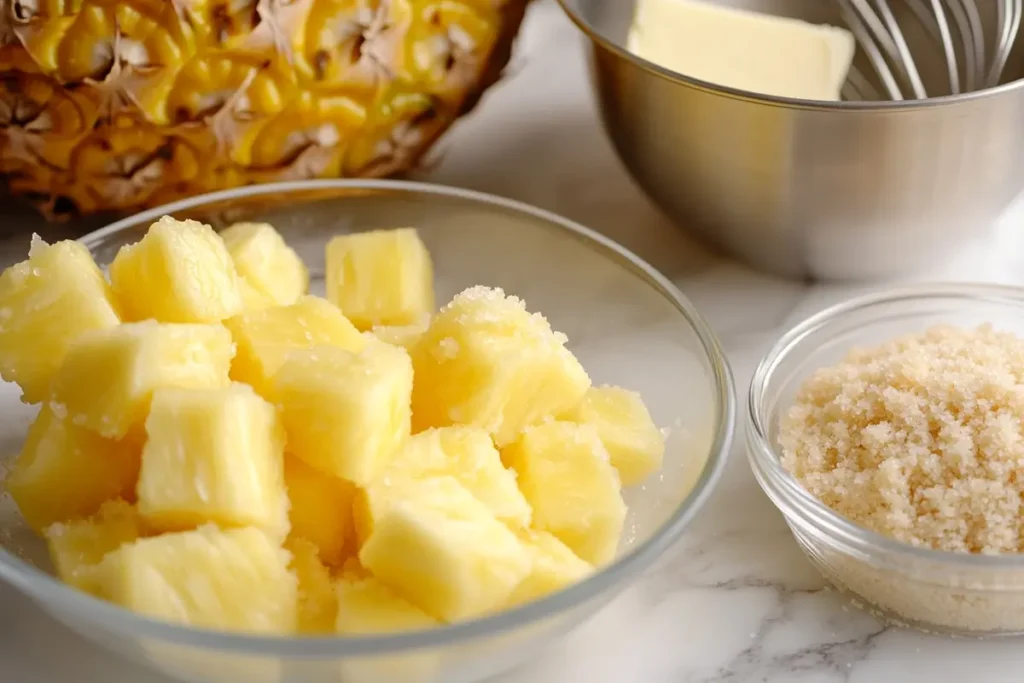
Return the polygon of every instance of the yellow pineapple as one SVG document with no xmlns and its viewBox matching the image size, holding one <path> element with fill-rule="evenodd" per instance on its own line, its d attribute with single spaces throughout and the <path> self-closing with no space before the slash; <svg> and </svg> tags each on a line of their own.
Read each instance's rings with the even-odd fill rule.
<svg viewBox="0 0 1024 683">
<path fill-rule="evenodd" d="M 22 388 L 24 402 L 35 403 L 45 400 L 53 376 L 74 340 L 83 332 L 116 326 L 120 322 L 109 287 L 87 249 L 78 243 L 67 241 L 50 245 L 33 235 L 28 259 L 6 269 L 0 277 L 0 379 L 17 384 Z"/>
<path fill-rule="evenodd" d="M 231 359 L 234 352 L 230 332 L 222 325 L 156 323 L 150 320 L 82 334 L 68 352 L 53 381 L 53 401 L 69 414 L 73 423 L 87 427 L 108 438 L 121 438 L 144 423 L 154 389 L 169 387 L 194 388 L 212 388 L 228 386 Z"/>
<path fill-rule="evenodd" d="M 135 321 L 153 319 L 163 322 L 192 323 L 217 323 L 240 312 L 243 305 L 238 276 L 233 261 L 224 244 L 210 226 L 192 220 L 178 221 L 166 215 L 151 226 L 141 241 L 121 248 L 110 267 L 111 282 L 125 320 Z"/>
<path fill-rule="evenodd" d="M 360 330 L 369 330 L 375 326 L 402 326 L 413 325 L 432 313 L 434 308 L 433 268 L 430 255 L 414 228 L 391 229 L 336 236 L 326 246 L 326 294 Z"/>
<path fill-rule="evenodd" d="M 304 539 L 292 539 L 285 545 L 292 555 L 291 568 L 297 579 L 298 593 L 298 605 L 297 628 L 300 633 L 317 634 L 326 634 L 334 632 L 337 615 L 337 597 L 334 583 L 329 570 L 319 559 L 317 546 Z"/>
<path fill-rule="evenodd" d="M 108 554 L 96 570 L 103 597 L 144 616 L 193 627 L 270 634 L 287 634 L 295 631 L 298 613 L 297 580 L 289 569 L 291 557 L 272 537 L 255 528 L 225 530 L 210 525 L 191 531 L 165 534 L 127 544 Z"/>
<path fill-rule="evenodd" d="M 370 332 L 373 337 L 381 341 L 410 350 L 422 336 L 429 325 L 430 317 L 425 315 L 420 321 L 409 325 L 395 326 L 382 325 L 374 326 Z"/>
<path fill-rule="evenodd" d="M 478 428 L 454 426 L 424 431 L 415 435 L 397 453 L 375 482 L 357 494 L 354 509 L 356 529 L 361 545 L 371 533 L 374 518 L 396 499 L 401 500 L 403 496 L 402 479 L 419 479 L 449 475 L 455 478 L 499 519 L 512 526 L 524 527 L 529 525 L 531 510 L 517 486 L 515 473 L 505 468 L 489 435 Z"/>
<path fill-rule="evenodd" d="M 354 531 L 352 525 L 352 511 L 354 488 L 349 482 L 316 470 L 298 458 L 289 455 L 285 457 L 285 479 L 291 504 L 290 515 L 292 536 L 312 543 L 317 550 L 321 561 L 333 567 L 340 567 L 354 549 Z"/>
<path fill-rule="evenodd" d="M 90 517 L 51 525 L 45 530 L 50 556 L 58 577 L 66 583 L 87 592 L 98 594 L 99 586 L 96 568 L 107 554 L 125 544 L 137 540 L 142 534 L 142 526 L 134 506 L 120 498 L 104 502 L 96 514 Z"/>
<path fill-rule="evenodd" d="M 59 410 L 44 405 L 28 431 L 26 442 L 20 454 L 14 461 L 4 483 L 29 526 L 40 533 L 51 524 L 90 516 L 98 510 L 105 501 L 120 497 L 133 498 L 140 460 L 139 447 L 134 443 L 112 441 L 75 424 L 65 416 L 58 416 Z"/>
<path fill-rule="evenodd" d="M 563 420 L 593 425 L 597 430 L 614 466 L 618 471 L 623 485 L 630 486 L 639 483 L 661 467 L 664 451 L 664 437 L 653 421 L 640 395 L 619 387 L 603 386 L 591 388 L 580 403 L 562 416 Z"/>
<path fill-rule="evenodd" d="M 282 237 L 271 225 L 264 223 L 237 223 L 219 233 L 232 258 L 237 272 L 251 292 L 247 297 L 261 297 L 272 305 L 286 305 L 294 303 L 307 291 L 309 280 L 308 271 L 297 253 L 287 245 Z M 253 305 L 250 300 L 248 308 Z"/>
<path fill-rule="evenodd" d="M 499 447 L 509 443 L 526 426 L 572 407 L 582 398 L 591 384 L 588 376 L 577 360 L 565 347 L 566 337 L 553 331 L 543 315 L 529 313 L 521 300 L 507 296 L 500 290 L 474 287 L 459 294 L 435 316 L 426 332 L 411 351 L 416 375 L 413 397 L 413 431 L 456 424 L 475 425 L 489 432 Z"/>
<path fill-rule="evenodd" d="M 386 507 L 374 521 L 373 530 L 359 552 L 360 562 L 376 577 L 414 604 L 436 618 L 450 622 L 473 618 L 490 612 L 504 604 L 518 584 L 530 573 L 532 562 L 528 551 L 518 538 L 452 476 L 422 480 L 404 488 L 402 499 Z"/>
<path fill-rule="evenodd" d="M 324 299 L 313 296 L 304 296 L 294 304 L 247 312 L 225 321 L 236 343 L 236 354 L 231 367 L 231 378 L 251 385 L 263 396 L 270 397 L 270 380 L 290 352 L 296 349 L 308 349 L 318 345 L 330 345 L 356 352 L 360 351 L 366 346 L 366 341 L 338 308 Z"/>
<path fill-rule="evenodd" d="M 145 423 L 147 438 L 143 452 L 137 492 L 140 513 L 154 528 L 176 530 L 192 528 L 210 522 L 226 527 L 258 527 L 283 539 L 288 532 L 288 503 L 283 470 L 284 434 L 274 408 L 246 385 L 235 384 L 229 387 L 206 389 L 164 388 L 154 391 L 149 415 Z"/>
<path fill-rule="evenodd" d="M 550 594 L 564 589 L 580 581 L 593 572 L 593 566 L 579 558 L 575 553 L 553 535 L 545 531 L 525 530 L 518 534 L 532 557 L 532 568 L 530 573 L 514 590 L 507 604 L 511 606 L 517 606 L 545 597 Z"/>
<path fill-rule="evenodd" d="M 199 0 L 189 2 L 78 0 L 73 3 L 7 2 L 2 13 L 9 38 L 0 54 L 2 110 L 10 113 L 3 122 L 0 168 L 8 185 L 52 216 L 106 210 L 129 212 L 148 205 L 255 182 L 298 179 L 327 175 L 382 176 L 412 168 L 437 137 L 500 76 L 527 0 L 492 2 L 457 0 L 422 5 L 406 0 L 371 2 L 237 0 L 227 3 Z"/>
<path fill-rule="evenodd" d="M 289 452 L 322 472 L 362 485 L 371 482 L 409 436 L 410 414 L 409 406 L 413 379 L 413 370 L 408 354 L 402 349 L 384 344 L 370 344 L 360 353 L 353 353 L 336 347 L 322 346 L 291 352 L 274 377 L 273 393 L 280 410 L 287 435 Z"/>
<path fill-rule="evenodd" d="M 518 440 L 502 451 L 505 463 L 517 471 L 520 488 L 533 509 L 533 526 L 552 533 L 582 559 L 596 566 L 606 564 L 614 558 L 624 524 L 626 507 L 622 498 L 619 478 L 594 427 L 566 422 L 551 422 L 526 428 Z"/>
</svg>

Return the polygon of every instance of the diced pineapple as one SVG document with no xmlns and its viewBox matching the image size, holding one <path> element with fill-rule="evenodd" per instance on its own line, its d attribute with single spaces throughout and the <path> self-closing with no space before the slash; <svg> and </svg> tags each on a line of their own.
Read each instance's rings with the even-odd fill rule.
<svg viewBox="0 0 1024 683">
<path fill-rule="evenodd" d="M 337 597 L 334 583 L 328 569 L 319 559 L 317 546 L 304 539 L 291 539 L 285 547 L 293 554 L 291 568 L 297 579 L 298 591 L 298 607 L 297 628 L 300 633 L 323 634 L 334 632 L 337 613 Z"/>
<path fill-rule="evenodd" d="M 262 310 L 278 306 L 274 301 L 254 288 L 244 280 L 240 278 L 239 287 L 243 312 L 249 312 Z"/>
<path fill-rule="evenodd" d="M 533 509 L 533 527 L 552 533 L 584 560 L 594 565 L 605 564 L 614 558 L 625 519 L 626 507 L 622 498 L 619 478 L 594 427 L 566 422 L 550 422 L 527 428 L 517 441 L 503 451 L 503 460 L 518 472 L 520 488 Z"/>
<path fill-rule="evenodd" d="M 336 583 L 337 609 L 336 631 L 343 635 L 358 635 L 405 632 L 428 629 L 439 626 L 439 622 L 395 593 L 376 578 L 342 579 Z"/>
<path fill-rule="evenodd" d="M 238 274 L 253 292 L 276 305 L 285 305 L 293 303 L 306 293 L 309 282 L 308 271 L 297 253 L 288 246 L 280 234 L 268 223 L 237 223 L 219 233 L 231 256 Z"/>
<path fill-rule="evenodd" d="M 438 619 L 453 622 L 483 615 L 502 605 L 531 570 L 531 559 L 525 547 L 513 533 L 452 476 L 421 480 L 403 490 L 403 499 L 388 506 L 374 521 L 373 531 L 359 553 L 362 564 L 376 577 L 414 604 Z"/>
<path fill-rule="evenodd" d="M 108 554 L 97 569 L 103 595 L 114 602 L 144 616 L 195 627 L 259 633 L 287 634 L 295 631 L 298 611 L 297 580 L 289 569 L 291 555 L 262 530 L 251 528 L 224 530 L 208 525 L 196 530 L 166 534 L 129 543 Z"/>
<path fill-rule="evenodd" d="M 530 553 L 532 560 L 532 571 L 514 590 L 507 604 L 511 607 L 531 602 L 568 587 L 578 582 L 594 571 L 593 566 L 581 559 L 570 549 L 553 535 L 545 531 L 525 530 L 518 535 Z"/>
<path fill-rule="evenodd" d="M 618 387 L 603 386 L 591 388 L 580 403 L 563 416 L 565 420 L 594 426 L 610 456 L 611 463 L 618 470 L 623 486 L 629 486 L 639 483 L 661 467 L 664 450 L 664 439 L 661 432 L 655 425 L 641 397 L 638 393 Z"/>
<path fill-rule="evenodd" d="M 106 554 L 117 549 L 122 545 L 137 540 L 142 534 L 140 521 L 134 506 L 121 499 L 113 499 L 104 503 L 94 516 L 51 525 L 45 530 L 50 556 L 58 577 L 66 583 L 87 592 L 98 594 L 99 588 L 96 568 Z"/>
<path fill-rule="evenodd" d="M 5 485 L 29 526 L 40 533 L 51 524 L 89 516 L 95 513 L 105 501 L 120 497 L 133 498 L 139 467 L 139 449 L 134 444 L 109 440 L 57 416 L 59 412 L 44 405 L 28 431 L 26 442 L 7 475 Z"/>
<path fill-rule="evenodd" d="M 314 469 L 298 458 L 288 455 L 285 459 L 285 478 L 291 505 L 290 517 L 292 536 L 310 541 L 317 549 L 321 560 L 330 566 L 339 567 L 354 549 L 354 533 L 352 525 L 352 502 L 355 488 L 348 482 Z"/>
<path fill-rule="evenodd" d="M 409 435 L 410 411 L 413 371 L 408 354 L 402 349 L 384 344 L 370 344 L 363 352 L 356 354 L 334 347 L 321 346 L 292 352 L 275 375 L 272 389 L 286 429 L 289 452 L 321 471 L 361 485 L 371 482 Z"/>
<path fill-rule="evenodd" d="M 243 305 L 237 272 L 225 245 L 210 226 L 191 220 L 180 221 L 165 215 L 150 227 L 146 235 L 137 243 L 122 247 L 110 267 L 111 282 L 125 320 L 138 321 L 152 318 L 162 322 L 193 323 L 219 322 L 240 312 Z"/>
<path fill-rule="evenodd" d="M 581 399 L 591 384 L 588 376 L 577 360 L 565 347 L 565 336 L 554 332 L 542 315 L 529 313 L 521 299 L 505 296 L 501 290 L 475 287 L 458 295 L 435 316 L 426 332 L 411 352 L 416 374 L 412 405 L 414 431 L 454 424 L 475 425 L 488 431 L 500 447 L 511 442 L 524 427 L 570 408 Z"/>
<path fill-rule="evenodd" d="M 271 378 L 283 363 L 288 353 L 297 349 L 307 349 L 317 345 L 329 345 L 355 352 L 361 351 L 366 345 L 366 341 L 335 305 L 320 297 L 304 296 L 295 304 L 247 312 L 227 320 L 225 324 L 231 332 L 237 348 L 231 369 L 232 379 L 252 385 L 262 396 L 269 397 Z"/>
<path fill-rule="evenodd" d="M 370 333 L 378 340 L 410 350 L 425 332 L 429 325 L 430 320 L 429 316 L 424 316 L 421 320 L 413 324 L 400 326 L 374 326 Z"/>
<path fill-rule="evenodd" d="M 258 527 L 283 540 L 288 530 L 288 501 L 284 480 L 283 463 L 284 435 L 274 408 L 246 385 L 234 384 L 228 387 L 211 389 L 166 388 L 154 391 L 150 413 L 145 424 L 147 434 L 137 492 L 140 514 L 155 528 L 167 530 L 188 529 L 210 522 L 226 527 Z"/>
<path fill-rule="evenodd" d="M 379 325 L 412 325 L 434 310 L 433 268 L 430 255 L 414 228 L 379 230 L 334 237 L 326 247 L 326 294 L 360 330 L 367 330 Z"/>
<path fill-rule="evenodd" d="M 52 400 L 65 407 L 73 422 L 111 438 L 121 438 L 144 422 L 153 390 L 164 387 L 203 388 L 228 386 L 228 374 L 234 349 L 230 333 L 223 325 L 173 324 L 145 321 L 102 330 L 94 330 L 81 335 L 68 352 L 54 379 Z"/>
<path fill-rule="evenodd" d="M 116 326 L 120 322 L 110 289 L 86 248 L 79 243 L 67 241 L 49 245 L 34 235 L 28 259 L 5 270 L 0 276 L 0 379 L 20 385 L 25 403 L 36 403 L 46 399 L 52 378 L 74 340 L 83 332 Z"/>
<path fill-rule="evenodd" d="M 389 465 L 375 482 L 357 495 L 354 510 L 357 522 L 356 529 L 361 544 L 369 537 L 375 517 L 394 500 L 402 497 L 400 482 L 404 478 L 419 479 L 447 475 L 451 475 L 479 500 L 499 519 L 512 526 L 529 526 L 531 509 L 517 486 L 515 472 L 505 468 L 489 435 L 479 428 L 455 426 L 428 430 L 413 436 L 396 454 Z"/>
</svg>

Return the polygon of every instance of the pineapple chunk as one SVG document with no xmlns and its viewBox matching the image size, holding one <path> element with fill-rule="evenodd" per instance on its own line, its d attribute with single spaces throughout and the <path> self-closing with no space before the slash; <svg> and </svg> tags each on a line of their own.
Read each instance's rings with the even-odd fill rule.
<svg viewBox="0 0 1024 683">
<path fill-rule="evenodd" d="M 532 556 L 532 571 L 514 590 L 508 602 L 508 606 L 518 606 L 541 598 L 575 584 L 593 572 L 593 566 L 581 559 L 570 549 L 553 535 L 543 531 L 527 530 L 520 533 L 520 538 Z"/>
<path fill-rule="evenodd" d="M 361 351 L 366 345 L 366 341 L 336 306 L 324 299 L 306 295 L 295 304 L 247 312 L 227 320 L 225 324 L 231 332 L 237 348 L 231 368 L 232 379 L 252 385 L 262 396 L 269 397 L 271 378 L 283 363 L 288 353 L 297 349 L 307 349 L 317 345 L 329 345 L 355 352 Z"/>
<path fill-rule="evenodd" d="M 321 346 L 292 352 L 275 375 L 273 389 L 286 429 L 289 451 L 322 472 L 362 485 L 372 481 L 409 435 L 410 411 L 413 371 L 408 354 L 402 349 L 384 344 L 370 344 L 363 352 L 356 354 L 334 347 Z"/>
<path fill-rule="evenodd" d="M 494 516 L 514 527 L 525 527 L 530 524 L 531 509 L 517 486 L 515 473 L 505 468 L 498 452 L 488 434 L 479 428 L 455 426 L 428 430 L 413 436 L 396 454 L 381 476 L 372 484 L 357 495 L 354 507 L 357 534 L 361 544 L 371 535 L 373 519 L 397 497 L 401 498 L 401 486 L 396 484 L 404 478 L 418 479 L 451 475 L 479 500 L 485 504 Z"/>
<path fill-rule="evenodd" d="M 139 469 L 139 449 L 128 442 L 118 442 L 106 439 L 65 419 L 58 417 L 59 411 L 44 405 L 28 431 L 26 442 L 20 454 L 15 460 L 5 480 L 5 485 L 29 526 L 39 532 L 54 523 L 90 516 L 98 510 L 105 501 L 120 497 L 132 498 Z"/>
<path fill-rule="evenodd" d="M 124 544 L 135 541 L 142 535 L 140 521 L 135 508 L 129 503 L 120 499 L 106 501 L 93 517 L 50 525 L 45 532 L 51 559 L 59 578 L 66 583 L 87 592 L 98 594 L 99 588 L 96 568 L 106 555 Z"/>
<path fill-rule="evenodd" d="M 176 530 L 192 528 L 210 522 L 226 527 L 258 527 L 283 539 L 288 529 L 288 500 L 284 482 L 283 462 L 284 436 L 274 408 L 246 385 L 235 384 L 226 388 L 204 389 L 167 388 L 154 391 L 150 413 L 145 424 L 147 436 L 137 490 L 140 514 L 155 528 Z"/>
<path fill-rule="evenodd" d="M 281 235 L 268 223 L 237 223 L 219 233 L 231 256 L 238 274 L 255 295 L 260 296 L 277 305 L 286 305 L 294 303 L 307 292 L 309 281 L 308 271 L 297 253 L 287 245 Z"/>
<path fill-rule="evenodd" d="M 439 312 L 411 353 L 416 375 L 412 404 L 414 431 L 454 424 L 465 424 L 481 427 L 490 433 L 499 447 L 511 442 L 524 427 L 570 408 L 583 397 L 590 384 L 587 374 L 573 355 L 564 347 L 565 337 L 552 331 L 547 321 L 539 314 L 530 314 L 521 300 L 506 296 L 499 290 L 475 287 L 460 294 Z"/>
<path fill-rule="evenodd" d="M 125 320 L 138 321 L 152 318 L 162 322 L 193 323 L 218 322 L 241 312 L 243 305 L 238 276 L 227 248 L 210 226 L 191 220 L 180 221 L 165 215 L 150 227 L 146 235 L 138 243 L 122 247 L 110 267 L 111 282 Z"/>
<path fill-rule="evenodd" d="M 352 506 L 354 487 L 344 480 L 319 472 L 298 458 L 288 455 L 285 459 L 285 479 L 291 504 L 290 518 L 292 535 L 312 543 L 318 551 L 320 560 L 331 566 L 340 567 L 353 549 Z"/>
<path fill-rule="evenodd" d="M 153 390 L 164 387 L 202 388 L 227 386 L 229 368 L 234 349 L 230 334 L 222 325 L 174 324 L 147 321 L 84 333 L 69 351 L 54 379 L 53 398 L 56 403 L 65 407 L 74 423 L 87 427 L 108 438 L 121 438 L 144 422 Z"/>
<path fill-rule="evenodd" d="M 440 625 L 438 621 L 396 594 L 381 582 L 373 578 L 339 580 L 336 585 L 337 609 L 336 631 L 343 635 L 359 635 L 406 632 L 433 628 Z"/>
<path fill-rule="evenodd" d="M 410 325 L 396 326 L 375 326 L 369 334 L 380 341 L 411 350 L 423 335 L 431 322 L 429 316 L 425 316 L 418 322 Z"/>
<path fill-rule="evenodd" d="M 224 530 L 208 525 L 196 530 L 166 534 L 129 543 L 108 554 L 97 569 L 103 595 L 113 602 L 145 616 L 194 627 L 258 633 L 287 634 L 295 631 L 298 611 L 297 580 L 289 570 L 290 554 L 262 530 L 251 528 Z"/>
<path fill-rule="evenodd" d="M 47 397 L 51 381 L 71 344 L 83 332 L 117 326 L 120 321 L 113 302 L 113 295 L 87 249 L 76 242 L 67 241 L 49 245 L 34 235 L 28 259 L 5 270 L 0 277 L 0 379 L 20 385 L 25 403 L 38 403 Z"/>
<path fill-rule="evenodd" d="M 518 584 L 531 572 L 531 559 L 525 547 L 513 533 L 453 477 L 447 476 L 419 481 L 405 488 L 402 499 L 387 507 L 374 522 L 373 531 L 359 553 L 362 564 L 379 579 L 414 604 L 438 619 L 453 622 L 483 615 L 504 604 Z"/>
<path fill-rule="evenodd" d="M 655 425 L 640 395 L 619 387 L 604 386 L 591 388 L 579 404 L 561 417 L 567 421 L 594 425 L 610 457 L 611 463 L 618 470 L 623 486 L 629 486 L 639 483 L 661 467 L 664 450 L 664 439 L 661 432 Z"/>
<path fill-rule="evenodd" d="M 535 528 L 551 532 L 584 560 L 594 565 L 605 564 L 614 558 L 625 519 L 626 507 L 622 498 L 619 478 L 594 427 L 566 422 L 552 422 L 527 428 L 517 441 L 503 451 L 503 460 L 518 472 L 520 488 L 533 509 L 533 524 Z"/>
<path fill-rule="evenodd" d="M 360 330 L 368 330 L 378 325 L 392 325 L 401 326 L 414 324 L 434 310 L 433 268 L 430 255 L 414 228 L 379 230 L 334 237 L 326 246 L 326 294 Z"/>
<path fill-rule="evenodd" d="M 298 605 L 297 628 L 300 633 L 323 634 L 334 632 L 337 613 L 337 597 L 334 584 L 328 568 L 319 560 L 317 547 L 304 539 L 291 539 L 285 547 L 292 553 L 291 568 L 297 579 L 298 593 Z"/>
</svg>

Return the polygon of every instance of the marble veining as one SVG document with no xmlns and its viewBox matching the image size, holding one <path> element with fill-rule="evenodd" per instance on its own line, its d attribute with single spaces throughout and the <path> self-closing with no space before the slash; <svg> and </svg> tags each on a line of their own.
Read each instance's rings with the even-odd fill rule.
<svg viewBox="0 0 1024 683">
<path fill-rule="evenodd" d="M 978 641 L 933 637 L 885 626 L 853 608 L 824 583 L 798 550 L 782 519 L 754 481 L 739 439 L 718 491 L 681 541 L 650 573 L 538 661 L 501 679 L 502 683 L 927 683 L 1018 683 L 1024 663 L 1024 643 L 1018 640 Z M 552 0 L 538 0 L 530 13 L 507 80 L 486 96 L 480 108 L 447 137 L 419 177 L 427 180 L 477 189 L 522 200 L 573 218 L 616 239 L 660 269 L 691 297 L 717 332 L 730 357 L 741 401 L 757 361 L 784 329 L 813 312 L 873 287 L 792 282 L 761 275 L 712 253 L 675 229 L 644 197 L 622 169 L 600 128 L 588 90 L 582 48 L 574 30 Z M 101 652 L 55 624 L 12 588 L 0 585 L 0 680 L 15 683 L 168 683 L 163 679 Z M 1024 236 L 1019 228 L 1024 212 L 1011 211 L 995 237 L 965 250 L 953 261 L 905 279 L 979 281 L 1024 284 Z M 0 264 L 24 254 L 25 238 L 0 238 Z M 58 240 L 64 229 L 41 226 L 27 212 L 6 217 Z"/>
</svg>

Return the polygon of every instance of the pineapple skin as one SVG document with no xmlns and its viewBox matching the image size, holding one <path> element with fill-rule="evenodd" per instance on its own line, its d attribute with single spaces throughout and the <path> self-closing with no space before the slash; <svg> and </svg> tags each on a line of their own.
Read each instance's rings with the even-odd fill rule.
<svg viewBox="0 0 1024 683">
<path fill-rule="evenodd" d="M 369 2 L 239 0 L 230 3 L 141 0 L 80 0 L 75 2 L 3 3 L 0 24 L 6 38 L 0 48 L 0 110 L 8 112 L 0 137 L 0 175 L 13 193 L 29 200 L 51 219 L 109 210 L 134 211 L 196 194 L 248 184 L 319 177 L 385 177 L 414 167 L 433 142 L 460 116 L 470 111 L 507 64 L 528 0 L 465 0 L 424 3 L 412 0 Z"/>
</svg>

